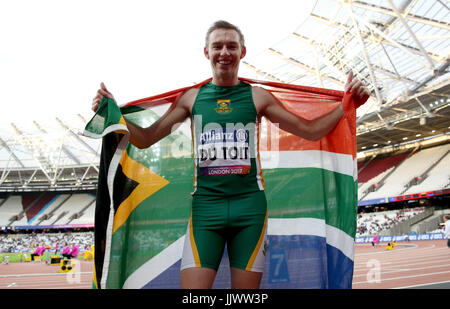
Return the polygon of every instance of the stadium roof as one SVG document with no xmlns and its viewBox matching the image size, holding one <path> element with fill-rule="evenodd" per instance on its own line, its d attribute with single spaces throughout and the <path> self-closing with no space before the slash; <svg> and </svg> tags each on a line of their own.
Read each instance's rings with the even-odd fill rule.
<svg viewBox="0 0 450 309">
<path fill-rule="evenodd" d="M 80 135 L 88 119 L 79 114 L 69 119 L 61 119 L 56 117 L 53 122 L 44 124 L 34 121 L 27 126 L 11 123 L 12 131 L 0 131 L 0 191 L 56 190 L 95 189 L 97 181 L 100 147 L 100 141 L 84 137 Z"/>
<path fill-rule="evenodd" d="M 359 152 L 386 147 L 395 147 L 404 143 L 440 135 L 450 137 L 450 80 L 449 76 L 450 50 L 450 11 L 447 0 L 369 0 L 361 1 L 339 0 L 317 0 L 308 17 L 300 23 L 298 27 L 267 49 L 244 61 L 241 72 L 246 72 L 253 78 L 310 86 L 342 90 L 350 70 L 369 87 L 372 95 L 369 101 L 358 110 L 357 131 Z M 89 116 L 74 115 L 73 119 L 55 119 L 53 123 L 31 122 L 27 128 L 13 123 L 10 131 L 0 131 L 0 191 L 53 190 L 95 189 L 98 172 L 100 141 L 79 136 Z"/>
<path fill-rule="evenodd" d="M 342 90 L 350 70 L 369 87 L 372 95 L 371 100 L 359 109 L 357 123 L 358 151 L 385 146 L 396 145 L 409 141 L 450 132 L 449 104 L 450 84 L 449 73 L 450 53 L 450 12 L 447 1 L 433 0 L 372 0 L 360 1 L 338 0 L 317 0 L 309 16 L 292 32 L 271 47 L 252 58 L 245 61 L 245 65 L 256 74 L 257 78 L 297 84 Z"/>
</svg>

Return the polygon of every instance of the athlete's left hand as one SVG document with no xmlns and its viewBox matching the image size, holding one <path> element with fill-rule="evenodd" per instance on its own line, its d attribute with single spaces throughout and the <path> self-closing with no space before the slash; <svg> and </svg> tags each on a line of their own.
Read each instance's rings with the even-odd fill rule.
<svg viewBox="0 0 450 309">
<path fill-rule="evenodd" d="M 344 88 L 345 93 L 350 93 L 356 96 L 354 97 L 355 103 L 355 108 L 357 108 L 362 105 L 367 101 L 370 96 L 370 92 L 369 91 L 361 81 L 356 78 L 353 78 L 353 73 L 351 70 L 348 75 L 347 81 Z"/>
<path fill-rule="evenodd" d="M 114 96 L 108 90 L 103 82 L 101 82 L 100 87 L 97 92 L 97 94 L 94 98 L 92 104 L 92 109 L 95 113 L 96 112 L 104 96 L 105 97 L 110 98 L 114 100 Z"/>
</svg>

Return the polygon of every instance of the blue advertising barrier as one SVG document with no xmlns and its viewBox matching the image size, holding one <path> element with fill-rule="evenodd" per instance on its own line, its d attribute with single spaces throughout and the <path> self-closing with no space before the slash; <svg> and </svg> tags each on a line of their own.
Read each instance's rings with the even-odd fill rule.
<svg viewBox="0 0 450 309">
<path fill-rule="evenodd" d="M 435 240 L 441 240 L 445 239 L 443 233 L 430 233 L 428 234 L 415 234 L 401 235 L 383 236 L 379 236 L 379 242 L 405 241 L 410 240 L 408 241 Z M 358 237 L 355 239 L 355 243 L 371 243 L 374 237 L 375 236 L 367 236 L 365 237 Z"/>
</svg>

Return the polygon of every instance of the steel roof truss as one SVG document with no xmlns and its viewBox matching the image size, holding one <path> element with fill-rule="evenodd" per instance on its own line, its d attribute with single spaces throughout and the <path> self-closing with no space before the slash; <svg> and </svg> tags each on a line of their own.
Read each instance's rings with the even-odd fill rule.
<svg viewBox="0 0 450 309">
<path fill-rule="evenodd" d="M 25 166 L 21 160 L 15 155 L 14 151 L 12 151 L 5 141 L 0 137 L 0 141 L 3 147 L 7 150 L 10 155 L 10 159 L 12 157 L 23 169 Z M 14 145 L 15 146 L 17 142 L 17 140 L 15 140 Z M 9 164 L 9 161 L 8 162 Z"/>
<path fill-rule="evenodd" d="M 442 28 L 446 30 L 450 30 L 450 26 L 446 23 L 437 20 L 431 19 L 421 16 L 411 14 L 407 13 L 402 15 L 406 19 L 412 21 L 417 22 L 431 26 L 436 27 Z M 365 3 L 360 1 L 353 1 L 352 4 L 353 6 L 372 11 L 388 15 L 395 17 L 398 17 L 398 14 L 392 10 L 372 4 Z M 441 4 L 443 3 L 438 0 Z M 445 5 L 442 6 L 446 7 Z"/>
<path fill-rule="evenodd" d="M 353 13 L 350 8 L 350 13 L 352 17 L 356 19 L 362 24 L 373 31 L 374 32 L 393 44 L 395 46 L 406 53 L 410 54 L 413 57 L 425 68 L 429 68 L 431 71 L 433 67 L 426 63 L 419 57 L 415 53 L 411 51 L 411 48 L 407 48 L 402 44 L 399 43 L 388 34 L 385 33 L 372 25 L 363 18 Z"/>
<path fill-rule="evenodd" d="M 349 5 L 348 9 L 350 14 L 352 18 L 353 23 L 356 29 L 357 35 L 360 41 L 360 43 L 362 47 L 363 54 L 365 62 L 369 71 L 371 80 L 374 87 L 374 89 L 379 106 L 380 105 L 382 104 L 382 100 L 381 95 L 377 86 L 376 80 L 373 71 L 372 66 L 370 62 L 368 57 L 366 48 L 359 29 L 359 25 L 355 19 L 355 14 L 351 11 L 351 7 Z M 379 117 L 381 117 L 378 113 Z"/>
<path fill-rule="evenodd" d="M 413 39 L 417 46 L 420 50 L 423 57 L 425 57 L 429 63 L 430 64 L 429 68 L 434 68 L 435 65 L 432 59 L 430 58 L 420 42 L 419 41 L 404 19 L 402 15 L 398 10 L 391 0 L 387 0 L 400 20 L 403 25 L 410 35 L 411 38 Z"/>
</svg>

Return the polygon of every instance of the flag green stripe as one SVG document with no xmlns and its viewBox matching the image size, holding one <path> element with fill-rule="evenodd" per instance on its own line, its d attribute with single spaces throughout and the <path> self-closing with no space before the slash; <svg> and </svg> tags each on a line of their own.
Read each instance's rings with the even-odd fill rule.
<svg viewBox="0 0 450 309">
<path fill-rule="evenodd" d="M 350 236 L 354 238 L 356 232 L 357 190 L 357 185 L 352 176 L 342 174 L 318 168 L 310 168 L 294 169 L 285 168 L 281 169 L 270 169 L 264 171 L 264 177 L 266 185 L 266 192 L 269 208 L 269 218 L 315 218 L 325 220 L 326 224 L 337 228 L 343 231 Z"/>
</svg>

